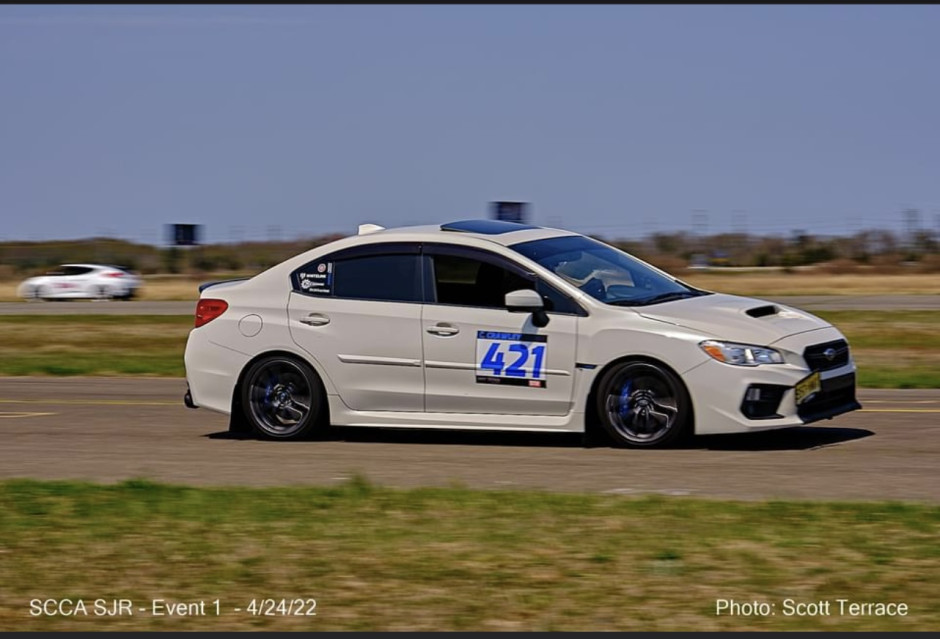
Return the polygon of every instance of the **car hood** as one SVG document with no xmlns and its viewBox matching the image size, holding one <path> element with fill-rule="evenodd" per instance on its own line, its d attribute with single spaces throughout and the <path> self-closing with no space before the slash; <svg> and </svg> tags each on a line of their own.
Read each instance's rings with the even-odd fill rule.
<svg viewBox="0 0 940 639">
<path fill-rule="evenodd" d="M 714 336 L 719 339 L 761 345 L 770 345 L 779 340 L 792 335 L 829 327 L 829 323 L 804 311 L 759 299 L 715 293 L 698 297 L 662 303 L 653 306 L 634 309 L 643 317 L 673 324 Z"/>
</svg>

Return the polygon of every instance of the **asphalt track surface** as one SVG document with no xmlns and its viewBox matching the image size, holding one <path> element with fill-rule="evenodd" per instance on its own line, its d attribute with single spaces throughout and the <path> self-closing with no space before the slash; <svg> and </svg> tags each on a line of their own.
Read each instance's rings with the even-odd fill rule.
<svg viewBox="0 0 940 639">
<path fill-rule="evenodd" d="M 742 499 L 895 499 L 933 503 L 940 502 L 937 462 L 940 457 L 940 390 L 860 390 L 864 410 L 801 428 L 752 434 L 699 437 L 683 448 L 670 450 L 625 450 L 583 445 L 580 435 L 336 428 L 323 440 L 295 442 L 266 441 L 228 433 L 226 416 L 182 406 L 185 380 L 154 378 L 22 378 L 0 378 L 0 478 L 75 479 L 109 483 L 135 477 L 176 484 L 265 486 L 288 485 L 333 485 L 359 474 L 378 484 L 399 487 L 460 485 L 488 489 L 527 489 L 631 495 L 652 494 Z"/>
<path fill-rule="evenodd" d="M 89 314 L 126 315 L 194 315 L 196 301 L 131 301 L 64 300 L 41 302 L 0 302 L 0 315 L 28 314 L 45 315 Z M 820 310 L 940 310 L 940 295 L 809 295 L 805 296 L 777 296 L 761 298 L 809 311 Z"/>
</svg>

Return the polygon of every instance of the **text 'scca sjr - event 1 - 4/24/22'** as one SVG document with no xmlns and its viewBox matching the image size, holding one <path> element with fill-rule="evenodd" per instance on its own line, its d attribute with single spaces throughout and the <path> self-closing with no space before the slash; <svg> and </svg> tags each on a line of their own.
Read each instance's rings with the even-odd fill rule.
<svg viewBox="0 0 940 639">
<path fill-rule="evenodd" d="M 29 603 L 29 614 L 33 617 L 127 617 L 137 615 L 159 617 L 197 617 L 220 616 L 228 614 L 241 614 L 251 616 L 316 616 L 317 600 L 309 597 L 292 598 L 253 598 L 243 602 L 224 602 L 219 599 L 188 601 L 176 601 L 159 598 L 143 601 L 136 601 L 126 598 L 112 599 L 98 598 L 94 599 L 62 598 L 32 599 Z"/>
</svg>

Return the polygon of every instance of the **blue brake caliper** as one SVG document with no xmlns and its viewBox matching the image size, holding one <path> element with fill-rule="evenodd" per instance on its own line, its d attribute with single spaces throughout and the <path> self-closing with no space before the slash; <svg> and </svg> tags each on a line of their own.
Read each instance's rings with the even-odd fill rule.
<svg viewBox="0 0 940 639">
<path fill-rule="evenodd" d="M 266 381 L 264 397 L 264 404 L 266 408 L 273 408 L 272 403 L 272 397 L 274 385 L 273 382 L 277 380 L 269 373 L 267 381 Z"/>
<path fill-rule="evenodd" d="M 620 396 L 619 405 L 619 413 L 620 417 L 625 418 L 628 416 L 629 410 L 629 399 L 632 383 L 628 380 L 623 386 Z"/>
</svg>

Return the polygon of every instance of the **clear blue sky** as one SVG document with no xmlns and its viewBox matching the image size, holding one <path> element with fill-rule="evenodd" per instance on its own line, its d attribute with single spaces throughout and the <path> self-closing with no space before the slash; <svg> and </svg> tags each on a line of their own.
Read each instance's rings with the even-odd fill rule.
<svg viewBox="0 0 940 639">
<path fill-rule="evenodd" d="M 917 207 L 925 227 L 940 224 L 940 7 L 936 6 L 243 6 L 0 6 L 0 240 L 88 237 L 103 234 L 158 243 L 168 222 L 204 224 L 208 241 L 347 233 L 364 221 L 388 226 L 486 216 L 489 200 L 532 201 L 533 221 L 611 237 L 638 238 L 658 230 L 837 233 L 872 227 L 902 229 L 902 210 Z"/>
</svg>

